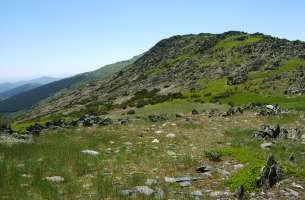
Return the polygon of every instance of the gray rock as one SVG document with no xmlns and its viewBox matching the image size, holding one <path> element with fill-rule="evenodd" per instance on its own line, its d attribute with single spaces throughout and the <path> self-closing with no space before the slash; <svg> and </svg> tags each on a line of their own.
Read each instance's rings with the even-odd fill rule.
<svg viewBox="0 0 305 200">
<path fill-rule="evenodd" d="M 235 191 L 234 196 L 235 197 L 239 200 L 242 200 L 244 197 L 245 190 L 243 185 L 242 185 Z"/>
<path fill-rule="evenodd" d="M 44 178 L 48 181 L 55 183 L 60 183 L 64 181 L 64 178 L 60 176 L 52 176 L 50 177 L 49 177 Z"/>
<path fill-rule="evenodd" d="M 154 192 L 155 191 L 147 186 L 136 186 L 134 189 L 135 192 L 138 193 L 143 194 L 147 196 L 149 196 L 153 194 Z"/>
<path fill-rule="evenodd" d="M 163 190 L 160 188 L 156 188 L 155 191 L 154 195 L 154 199 L 159 199 L 157 200 L 164 199 L 165 194 Z"/>
</svg>

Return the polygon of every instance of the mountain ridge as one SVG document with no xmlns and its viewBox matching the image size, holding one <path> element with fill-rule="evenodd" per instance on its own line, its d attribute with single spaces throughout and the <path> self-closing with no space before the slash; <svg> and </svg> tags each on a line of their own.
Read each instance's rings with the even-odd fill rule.
<svg viewBox="0 0 305 200">
<path fill-rule="evenodd" d="M 162 40 L 158 43 L 132 64 L 113 75 L 101 81 L 97 81 L 91 86 L 81 88 L 76 91 L 72 90 L 60 97 L 35 108 L 26 116 L 36 116 L 48 115 L 48 112 L 59 113 L 63 110 L 68 113 L 82 113 L 100 109 L 100 114 L 106 111 L 104 103 L 110 102 L 112 108 L 122 108 L 146 105 L 177 96 L 183 96 L 198 101 L 222 101 L 229 103 L 246 92 L 265 103 L 268 95 L 276 97 L 277 94 L 292 95 L 302 93 L 304 86 L 299 84 L 303 77 L 305 52 L 305 43 L 300 41 L 292 41 L 277 38 L 259 33 L 250 34 L 236 31 L 230 31 L 222 34 L 214 34 L 206 33 L 175 36 Z M 142 95 L 155 96 L 152 102 Z M 249 103 L 249 100 L 241 99 L 239 103 Z M 281 101 L 288 101 L 285 96 Z M 213 89 L 216 85 L 220 88 Z M 295 100 L 300 101 L 294 95 Z"/>
</svg>

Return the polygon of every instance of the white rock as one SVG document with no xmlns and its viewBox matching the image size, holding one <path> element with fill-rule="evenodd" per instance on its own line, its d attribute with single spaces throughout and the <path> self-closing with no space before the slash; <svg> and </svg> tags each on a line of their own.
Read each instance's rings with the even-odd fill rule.
<svg viewBox="0 0 305 200">
<path fill-rule="evenodd" d="M 95 155 L 93 156 L 99 155 L 99 152 L 92 150 L 82 150 L 81 153 L 89 155 Z"/>
<path fill-rule="evenodd" d="M 191 186 L 191 182 L 189 181 L 182 181 L 184 182 L 179 182 L 179 185 L 182 187 L 186 187 Z"/>
<path fill-rule="evenodd" d="M 268 109 L 272 109 L 273 111 L 274 107 L 273 105 L 266 105 L 267 110 Z"/>
<path fill-rule="evenodd" d="M 176 181 L 176 179 L 171 177 L 166 177 L 164 178 L 166 183 L 175 183 Z"/>
<path fill-rule="evenodd" d="M 170 133 L 165 136 L 168 138 L 175 138 L 177 136 L 173 133 Z"/>
<path fill-rule="evenodd" d="M 270 149 L 272 147 L 272 143 L 264 143 L 259 146 L 263 149 Z"/>
<path fill-rule="evenodd" d="M 134 189 L 135 192 L 149 196 L 154 193 L 154 190 L 150 188 L 147 186 L 136 186 Z"/>
<path fill-rule="evenodd" d="M 51 182 L 58 183 L 65 181 L 64 180 L 64 178 L 60 176 L 53 176 L 51 177 L 46 177 L 45 179 Z"/>
<path fill-rule="evenodd" d="M 296 188 L 303 189 L 304 191 L 304 187 L 302 185 L 298 184 L 297 185 L 294 181 L 292 184 L 292 186 Z"/>
<path fill-rule="evenodd" d="M 159 130 L 154 132 L 157 134 L 160 134 L 164 132 L 161 130 Z"/>
<path fill-rule="evenodd" d="M 154 143 L 159 143 L 161 142 L 157 139 L 155 139 L 151 142 Z"/>
<path fill-rule="evenodd" d="M 210 193 L 210 197 L 217 198 L 215 197 L 219 197 L 223 195 L 223 192 L 219 191 L 214 191 Z"/>
<path fill-rule="evenodd" d="M 242 164 L 237 164 L 233 166 L 234 170 L 238 170 L 244 167 L 244 165 Z"/>
<path fill-rule="evenodd" d="M 191 192 L 191 195 L 194 196 L 203 196 L 203 193 L 200 191 L 199 190 Z"/>
</svg>

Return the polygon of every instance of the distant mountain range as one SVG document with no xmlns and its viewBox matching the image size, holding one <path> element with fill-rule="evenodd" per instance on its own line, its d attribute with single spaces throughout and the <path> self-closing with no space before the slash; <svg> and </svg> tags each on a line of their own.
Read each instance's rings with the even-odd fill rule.
<svg viewBox="0 0 305 200">
<path fill-rule="evenodd" d="M 43 84 L 37 83 L 28 83 L 23 85 L 22 85 L 18 87 L 11 89 L 7 91 L 5 91 L 1 93 L 0 94 L 0 100 L 2 100 L 7 99 L 20 93 L 25 92 L 38 87 L 42 85 Z"/>
<path fill-rule="evenodd" d="M 102 80 L 107 77 L 117 72 L 136 61 L 140 56 L 136 56 L 131 59 L 104 66 L 99 69 L 94 71 L 81 74 L 49 83 L 17 94 L 0 102 L 0 113 L 7 113 L 14 112 L 22 110 L 29 108 L 50 97 L 62 90 L 66 89 L 70 89 L 73 87 L 79 87 L 83 85 L 89 84 L 98 80 Z M 15 91 L 9 91 L 10 94 Z"/>
<path fill-rule="evenodd" d="M 13 89 L 19 87 L 23 85 L 30 84 L 42 85 L 50 83 L 54 81 L 60 80 L 58 79 L 60 78 L 51 77 L 43 76 L 45 77 L 40 77 L 38 78 L 25 81 L 21 81 L 12 83 L 8 82 L 0 83 L 0 93 L 2 93 Z"/>
</svg>

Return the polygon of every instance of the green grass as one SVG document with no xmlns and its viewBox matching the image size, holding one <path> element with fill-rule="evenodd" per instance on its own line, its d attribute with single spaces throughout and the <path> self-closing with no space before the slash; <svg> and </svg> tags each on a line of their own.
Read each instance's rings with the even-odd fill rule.
<svg viewBox="0 0 305 200">
<path fill-rule="evenodd" d="M 232 146 L 224 148 L 216 149 L 224 155 L 232 157 L 237 161 L 241 163 L 246 164 L 246 166 L 237 172 L 230 176 L 226 183 L 231 189 L 237 189 L 240 185 L 244 185 L 247 191 L 252 191 L 256 190 L 256 181 L 259 177 L 261 168 L 265 165 L 266 159 L 269 154 L 273 154 L 276 160 L 284 171 L 285 175 L 292 176 L 302 179 L 305 179 L 305 169 L 302 167 L 305 163 L 305 159 L 298 156 L 297 163 L 293 164 L 288 161 L 288 156 L 293 152 L 300 152 L 304 149 L 304 145 L 299 143 L 287 140 L 279 140 L 275 146 L 269 152 L 262 150 L 259 146 L 259 142 L 255 140 L 251 139 L 253 131 L 252 129 L 233 129 L 227 131 L 227 135 L 232 137 Z"/>
<path fill-rule="evenodd" d="M 244 37 L 247 37 L 244 40 L 240 41 L 237 40 L 238 38 L 243 37 L 243 35 L 240 35 L 236 36 L 232 36 L 221 41 L 216 44 L 215 48 L 229 48 L 229 49 L 234 47 L 247 45 L 250 44 L 257 42 L 258 42 L 263 39 L 261 36 L 246 36 L 244 35 Z"/>
</svg>

